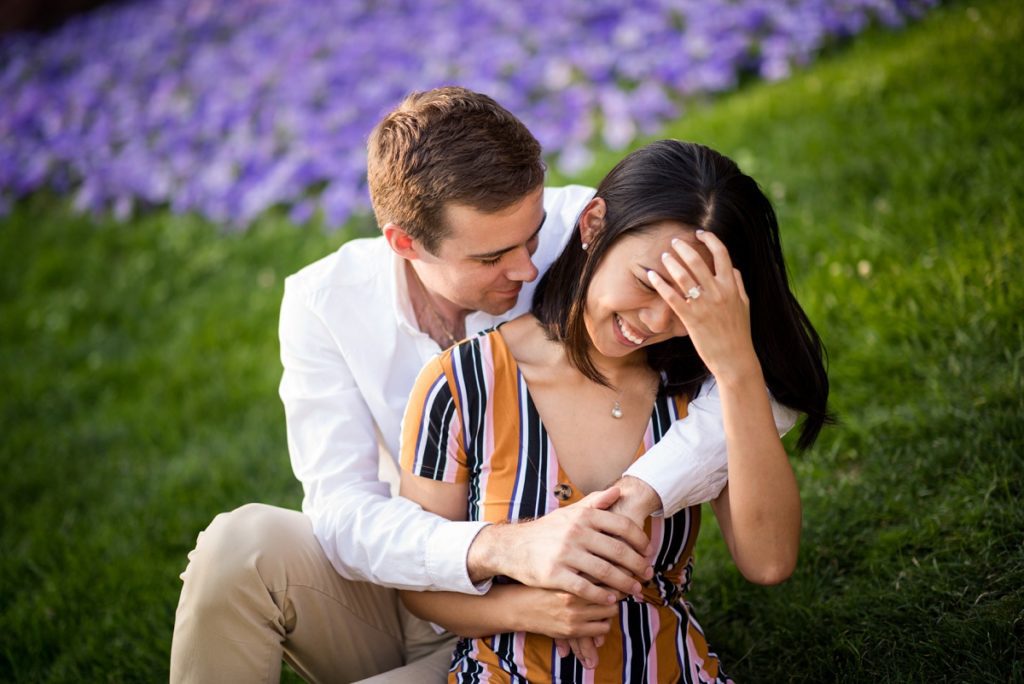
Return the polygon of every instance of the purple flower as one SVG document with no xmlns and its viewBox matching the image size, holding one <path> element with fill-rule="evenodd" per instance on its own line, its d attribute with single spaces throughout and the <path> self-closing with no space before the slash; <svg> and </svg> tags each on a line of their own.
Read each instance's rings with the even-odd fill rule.
<svg viewBox="0 0 1024 684">
<path fill-rule="evenodd" d="M 618 150 L 681 114 L 682 96 L 732 89 L 744 73 L 777 80 L 814 57 L 825 45 L 877 23 L 895 27 L 921 16 L 939 0 L 639 0 L 627 6 L 617 0 L 453 0 L 346 2 L 331 0 L 239 0 L 235 2 L 140 0 L 104 7 L 73 20 L 48 36 L 25 34 L 0 36 L 0 217 L 20 198 L 45 187 L 69 194 L 79 212 L 109 212 L 122 220 L 147 207 L 167 205 L 175 212 L 197 212 L 228 227 L 243 228 L 269 207 L 285 204 L 293 221 L 303 224 L 319 213 L 330 227 L 369 207 L 365 184 L 365 139 L 377 119 L 408 92 L 456 82 L 491 95 L 526 121 L 562 172 L 575 173 L 592 164 L 594 144 Z"/>
</svg>

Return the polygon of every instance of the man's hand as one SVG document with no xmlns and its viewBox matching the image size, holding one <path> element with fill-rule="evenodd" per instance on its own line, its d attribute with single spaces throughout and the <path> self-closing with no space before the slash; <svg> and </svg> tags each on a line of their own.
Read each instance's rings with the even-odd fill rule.
<svg viewBox="0 0 1024 684">
<path fill-rule="evenodd" d="M 642 528 L 649 517 L 656 512 L 662 509 L 662 502 L 656 491 L 644 481 L 631 476 L 625 476 L 613 485 L 620 490 L 620 496 L 608 507 L 609 511 L 622 515 L 630 519 L 633 523 Z"/>
<path fill-rule="evenodd" d="M 642 590 L 639 580 L 647 580 L 654 574 L 647 559 L 649 541 L 642 528 L 626 517 L 606 510 L 620 497 L 621 491 L 617 486 L 589 495 L 576 504 L 562 508 L 530 522 L 487 526 L 482 530 L 469 549 L 467 564 L 471 580 L 475 582 L 498 575 L 505 575 L 530 586 L 563 591 L 595 604 L 613 604 L 618 600 L 617 593 L 636 595 Z"/>
<path fill-rule="evenodd" d="M 656 491 L 645 482 L 635 477 L 625 476 L 614 485 L 620 490 L 620 495 L 607 510 L 626 516 L 641 528 L 652 514 L 662 509 L 662 502 Z M 564 657 L 571 651 L 587 669 L 596 669 L 598 662 L 598 650 L 604 642 L 604 634 L 596 636 L 580 635 L 564 639 L 556 639 L 556 648 L 560 657 Z M 648 565 L 653 563 L 656 550 L 648 547 Z"/>
</svg>

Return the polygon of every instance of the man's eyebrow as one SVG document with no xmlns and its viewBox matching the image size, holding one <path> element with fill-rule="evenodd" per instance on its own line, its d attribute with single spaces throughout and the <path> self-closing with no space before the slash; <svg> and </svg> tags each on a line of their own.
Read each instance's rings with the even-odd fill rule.
<svg viewBox="0 0 1024 684">
<path fill-rule="evenodd" d="M 469 255 L 469 258 L 483 260 L 494 259 L 518 247 L 518 245 L 514 245 L 486 253 Z M 546 220 L 547 212 L 545 211 L 539 224 L 534 232 L 527 241 L 531 240 L 538 235 Z"/>
</svg>

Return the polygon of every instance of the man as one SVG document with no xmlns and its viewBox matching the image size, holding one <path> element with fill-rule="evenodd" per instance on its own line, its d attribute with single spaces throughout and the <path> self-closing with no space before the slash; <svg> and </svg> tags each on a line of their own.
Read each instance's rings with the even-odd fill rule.
<svg viewBox="0 0 1024 684">
<path fill-rule="evenodd" d="M 378 442 L 396 458 L 404 405 L 420 367 L 444 346 L 529 310 L 535 280 L 565 246 L 580 210 L 594 193 L 587 188 L 544 189 L 540 146 L 522 123 L 488 97 L 455 87 L 414 94 L 381 121 L 370 137 L 368 168 L 371 199 L 383 237 L 353 241 L 287 279 L 281 314 L 282 397 L 293 469 L 304 487 L 303 514 L 254 504 L 217 517 L 199 539 L 185 574 L 172 647 L 172 681 L 244 681 L 278 679 L 282 657 L 309 681 L 355 680 L 397 669 L 372 681 L 442 681 L 451 652 L 451 639 L 408 614 L 397 601 L 395 587 L 486 595 L 492 577 L 507 576 L 557 597 L 573 594 L 592 603 L 613 603 L 615 592 L 634 593 L 650 574 L 643 520 L 663 508 L 667 513 L 715 497 L 725 482 L 726 462 L 717 394 L 707 391 L 690 404 L 689 415 L 629 470 L 616 486 L 540 520 L 510 525 L 446 521 L 391 493 L 378 474 Z"/>
</svg>

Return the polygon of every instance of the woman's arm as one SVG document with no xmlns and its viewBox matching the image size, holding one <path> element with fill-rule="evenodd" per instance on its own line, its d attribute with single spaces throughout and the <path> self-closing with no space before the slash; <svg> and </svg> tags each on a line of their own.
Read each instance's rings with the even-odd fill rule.
<svg viewBox="0 0 1024 684">
<path fill-rule="evenodd" d="M 541 634 L 557 639 L 604 636 L 610 629 L 609 619 L 617 615 L 618 605 L 606 606 L 588 603 L 571 594 L 519 585 L 494 585 L 484 597 L 458 593 L 401 591 L 400 596 L 406 607 L 416 616 L 434 623 L 459 636 L 472 638 L 489 636 L 498 633 L 519 631 Z"/>
<path fill-rule="evenodd" d="M 617 604 L 605 605 L 592 604 L 567 593 L 518 585 L 495 585 L 483 596 L 444 592 L 428 592 L 402 591 L 400 595 L 404 604 L 414 614 L 463 637 L 476 637 L 514 631 L 526 631 L 564 639 L 606 634 L 610 628 L 608 620 L 618 613 Z M 426 510 L 453 520 L 465 520 L 468 483 L 447 483 L 424 478 L 402 471 L 400 494 L 418 503 Z"/>
<path fill-rule="evenodd" d="M 775 427 L 760 366 L 756 366 L 732 378 L 719 379 L 726 439 L 729 456 L 728 467 L 729 482 L 712 505 L 724 537 L 737 567 L 748 580 L 760 584 L 777 584 L 787 579 L 795 568 L 798 553 L 801 523 L 801 506 L 796 478 Z"/>
<path fill-rule="evenodd" d="M 698 231 L 697 236 L 713 258 L 714 274 L 698 251 L 683 241 L 673 241 L 674 254 L 663 254 L 663 262 L 674 283 L 670 284 L 653 271 L 648 274 L 652 284 L 684 324 L 695 347 L 718 384 L 728 459 L 729 483 L 712 505 L 735 563 L 748 580 L 763 584 L 774 584 L 786 580 L 795 568 L 800 535 L 801 509 L 796 479 L 776 429 L 763 374 L 751 340 L 748 300 L 739 271 L 733 268 L 725 246 L 710 232 Z M 682 296 L 697 287 L 696 297 Z"/>
</svg>

